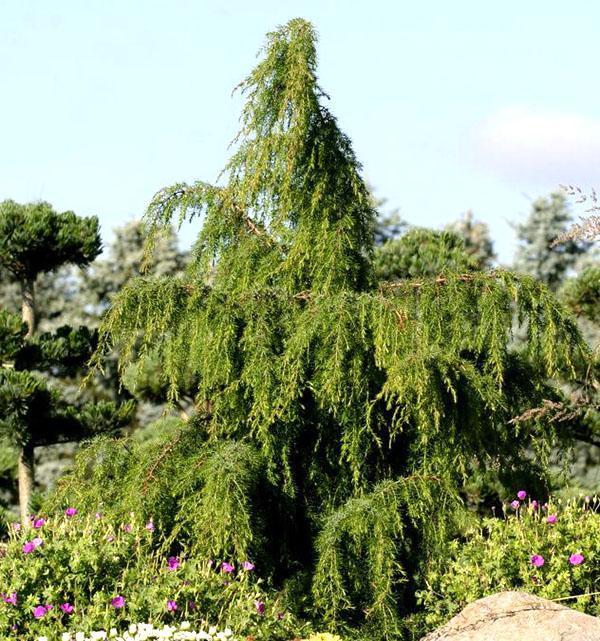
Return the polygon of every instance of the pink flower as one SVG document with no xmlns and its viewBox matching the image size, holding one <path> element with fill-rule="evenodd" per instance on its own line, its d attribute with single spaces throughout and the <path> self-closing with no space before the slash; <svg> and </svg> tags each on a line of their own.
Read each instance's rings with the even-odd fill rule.
<svg viewBox="0 0 600 641">
<path fill-rule="evenodd" d="M 511 503 L 511 506 L 513 510 L 517 510 L 519 508 L 520 504 L 521 503 L 517 500 L 513 500 Z"/>
<path fill-rule="evenodd" d="M 71 614 L 74 610 L 74 607 L 68 602 L 66 602 L 62 604 L 61 603 L 60 608 L 63 612 L 67 614 Z"/>
<path fill-rule="evenodd" d="M 100 512 L 96 512 L 95 514 L 95 518 L 96 520 L 100 520 L 102 518 L 102 514 Z"/>
<path fill-rule="evenodd" d="M 523 501 L 527 497 L 527 493 L 525 490 L 521 490 L 517 492 L 517 496 L 519 500 Z"/>
<path fill-rule="evenodd" d="M 114 536 L 110 535 L 109 535 L 106 537 L 108 542 L 111 543 L 114 541 Z"/>
<path fill-rule="evenodd" d="M 167 611 L 172 612 L 176 611 L 178 607 L 176 602 L 173 600 L 168 600 L 166 606 Z"/>
<path fill-rule="evenodd" d="M 553 524 L 557 522 L 557 516 L 556 514 L 552 514 L 547 516 L 546 522 L 549 524 Z"/>
<path fill-rule="evenodd" d="M 46 606 L 42 605 L 37 605 L 33 610 L 33 615 L 35 619 L 40 619 L 44 617 L 47 614 L 48 610 Z"/>
<path fill-rule="evenodd" d="M 44 518 L 37 518 L 39 519 L 34 519 L 33 524 L 33 528 L 38 529 L 42 528 L 45 524 L 46 522 Z"/>
<path fill-rule="evenodd" d="M 123 525 L 123 529 L 126 533 L 130 533 L 132 530 L 132 526 L 129 524 L 125 524 L 127 525 Z"/>
<path fill-rule="evenodd" d="M 539 506 L 539 505 L 537 500 L 533 500 L 531 504 L 531 506 L 533 510 L 537 510 Z"/>
<path fill-rule="evenodd" d="M 530 561 L 533 566 L 537 568 L 541 567 L 544 565 L 545 561 L 542 555 L 535 554 L 530 557 Z"/>
<path fill-rule="evenodd" d="M 77 509 L 73 507 L 70 507 L 65 510 L 65 515 L 70 518 L 76 515 L 77 513 Z"/>
<path fill-rule="evenodd" d="M 154 532 L 155 528 L 154 524 L 152 519 L 151 518 L 145 526 L 145 529 L 151 532 Z"/>
<path fill-rule="evenodd" d="M 221 570 L 226 573 L 231 574 L 234 570 L 234 566 L 227 562 L 223 562 L 221 565 Z"/>
<path fill-rule="evenodd" d="M 36 547 L 32 541 L 27 541 L 22 547 L 22 548 L 24 554 L 28 554 L 32 552 L 36 549 Z"/>
<path fill-rule="evenodd" d="M 19 532 L 21 529 L 21 525 L 19 522 L 15 522 L 11 524 L 12 529 L 16 532 Z"/>
<path fill-rule="evenodd" d="M 579 553 L 574 553 L 576 554 L 572 554 L 569 558 L 569 561 L 571 565 L 576 566 L 580 565 L 583 563 L 585 559 L 583 555 Z"/>
<path fill-rule="evenodd" d="M 255 608 L 258 614 L 262 616 L 265 612 L 265 603 L 257 600 L 258 601 L 254 601 Z"/>
<path fill-rule="evenodd" d="M 119 595 L 115 596 L 117 597 L 112 598 L 111 603 L 111 604 L 114 608 L 119 609 L 124 607 L 126 602 L 123 596 Z"/>
<path fill-rule="evenodd" d="M 17 605 L 17 594 L 16 592 L 12 592 L 9 596 L 2 594 L 2 598 L 4 602 L 8 604 Z"/>
<path fill-rule="evenodd" d="M 247 571 L 251 571 L 255 569 L 255 565 L 252 562 L 248 561 L 244 561 L 242 565 L 243 569 Z"/>
<path fill-rule="evenodd" d="M 177 570 L 180 567 L 181 563 L 180 558 L 176 556 L 172 556 L 167 559 L 168 569 L 171 571 Z"/>
<path fill-rule="evenodd" d="M 22 548 L 24 554 L 28 554 L 32 552 L 43 544 L 43 539 L 37 537 L 30 541 L 26 541 Z"/>
</svg>

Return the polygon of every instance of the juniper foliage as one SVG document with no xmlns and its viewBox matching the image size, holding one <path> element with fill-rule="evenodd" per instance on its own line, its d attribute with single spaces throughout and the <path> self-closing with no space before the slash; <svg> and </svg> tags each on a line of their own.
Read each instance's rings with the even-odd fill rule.
<svg viewBox="0 0 600 641">
<path fill-rule="evenodd" d="M 547 381 L 555 375 L 572 376 L 586 347 L 571 316 L 542 283 L 503 270 L 456 272 L 378 284 L 374 269 L 374 210 L 349 140 L 325 104 L 327 96 L 317 83 L 314 28 L 304 20 L 295 19 L 270 34 L 261 60 L 239 88 L 246 96 L 236 148 L 219 185 L 181 183 L 157 192 L 148 209 L 149 251 L 162 228 L 174 221 L 202 217 L 202 228 L 184 277 L 141 277 L 130 281 L 115 298 L 101 328 L 101 345 L 94 362 L 100 367 L 103 355 L 117 348 L 123 369 L 150 353 L 162 363 L 161 375 L 173 401 L 193 378 L 197 383 L 197 416 L 166 440 L 152 443 L 155 452 L 103 441 L 93 446 L 54 498 L 59 502 L 73 497 L 123 512 L 133 505 L 191 541 L 194 552 L 216 558 L 258 558 L 274 580 L 297 592 L 299 604 L 312 603 L 332 626 L 370 626 L 373 637 L 396 638 L 422 572 L 452 524 L 460 489 L 474 459 L 482 466 L 521 466 L 526 446 L 535 446 L 542 459 L 552 439 L 552 430 L 540 420 L 514 426 L 508 419 L 552 394 Z M 510 351 L 514 314 L 527 333 L 522 351 Z M 85 471 L 94 459 L 100 463 L 86 486 Z"/>
</svg>

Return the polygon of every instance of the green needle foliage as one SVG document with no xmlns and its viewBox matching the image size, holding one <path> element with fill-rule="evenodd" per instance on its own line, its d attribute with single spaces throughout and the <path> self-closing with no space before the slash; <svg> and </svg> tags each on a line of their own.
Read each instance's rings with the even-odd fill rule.
<svg viewBox="0 0 600 641">
<path fill-rule="evenodd" d="M 468 253 L 465 242 L 458 234 L 448 231 L 441 232 L 422 228 L 414 228 L 399 238 L 390 240 L 376 249 L 374 261 L 375 272 L 378 279 L 387 281 L 402 280 L 427 276 L 440 276 L 446 273 L 465 272 L 480 269 L 479 261 Z"/>
<path fill-rule="evenodd" d="M 178 184 L 157 192 L 146 214 L 152 229 L 148 248 L 171 221 L 202 217 L 202 226 L 190 265 L 183 277 L 141 277 L 130 281 L 115 298 L 102 326 L 96 362 L 116 347 L 124 369 L 147 354 L 160 360 L 162 377 L 173 401 L 195 379 L 198 415 L 168 441 L 127 452 L 118 444 L 95 445 L 55 499 L 77 498 L 125 512 L 133 506 L 190 539 L 193 551 L 214 558 L 255 558 L 292 591 L 335 626 L 367 627 L 371 638 L 397 638 L 425 566 L 441 551 L 457 510 L 457 498 L 475 459 L 481 467 L 502 465 L 505 470 L 528 465 L 525 449 L 533 445 L 542 459 L 552 440 L 552 430 L 540 420 L 514 426 L 508 419 L 554 394 L 546 381 L 555 376 L 571 377 L 587 349 L 571 316 L 546 287 L 530 277 L 503 271 L 465 271 L 449 264 L 442 275 L 378 284 L 374 269 L 374 210 L 349 140 L 340 130 L 316 78 L 315 32 L 309 23 L 297 18 L 270 34 L 260 62 L 240 87 L 246 98 L 236 150 L 225 170 L 223 185 Z M 527 334 L 521 352 L 510 351 L 514 316 Z M 90 459 L 100 463 L 88 487 L 80 485 Z"/>
<path fill-rule="evenodd" d="M 74 376 L 95 349 L 97 338 L 84 327 L 75 330 L 65 326 L 53 334 L 36 335 L 37 319 L 35 295 L 36 281 L 40 275 L 54 272 L 66 264 L 84 268 L 99 254 L 101 246 L 97 217 L 82 218 L 69 211 L 62 213 L 55 212 L 49 204 L 44 202 L 22 205 L 10 200 L 0 202 L 0 268 L 8 272 L 20 285 L 22 304 L 22 324 L 6 310 L 0 310 L 0 431 L 19 451 L 19 499 L 22 522 L 26 522 L 34 479 L 34 449 L 38 446 L 78 440 L 101 431 L 118 427 L 129 419 L 132 408 L 127 404 L 118 409 L 111 402 L 79 407 L 67 403 L 57 388 L 48 383 L 48 378 Z"/>
<path fill-rule="evenodd" d="M 74 376 L 90 357 L 97 344 L 97 337 L 84 326 L 75 330 L 66 326 L 60 328 L 54 333 L 46 333 L 27 339 L 27 325 L 15 316 L 0 309 L 0 434 L 3 440 L 20 449 L 77 441 L 108 431 L 113 431 L 126 424 L 130 419 L 133 408 L 131 403 L 119 406 L 107 401 L 91 404 L 75 404 L 67 402 L 58 388 L 51 383 L 51 379 Z"/>
</svg>

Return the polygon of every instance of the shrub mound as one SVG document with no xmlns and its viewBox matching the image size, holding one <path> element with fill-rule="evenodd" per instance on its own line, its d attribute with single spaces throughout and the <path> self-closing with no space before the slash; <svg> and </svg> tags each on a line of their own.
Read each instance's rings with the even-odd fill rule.
<svg viewBox="0 0 600 641">
<path fill-rule="evenodd" d="M 464 540 L 456 540 L 450 543 L 447 562 L 427 575 L 428 589 L 419 592 L 419 598 L 426 611 L 425 621 L 429 629 L 439 626 L 473 601 L 500 591 L 521 590 L 548 599 L 563 599 L 568 606 L 596 616 L 600 615 L 599 584 L 600 566 L 600 502 L 598 498 L 587 497 L 564 503 L 559 502 L 540 505 L 535 501 L 524 501 L 517 499 L 505 506 L 505 519 L 485 518 L 478 529 L 469 532 Z"/>
</svg>

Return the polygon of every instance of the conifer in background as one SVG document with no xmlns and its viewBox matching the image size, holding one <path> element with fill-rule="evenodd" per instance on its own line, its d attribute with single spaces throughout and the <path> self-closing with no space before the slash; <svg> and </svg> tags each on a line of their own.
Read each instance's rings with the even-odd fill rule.
<svg viewBox="0 0 600 641">
<path fill-rule="evenodd" d="M 399 238 L 389 240 L 384 244 L 376 248 L 374 258 L 374 268 L 377 279 L 388 281 L 403 280 L 425 276 L 434 277 L 450 273 L 475 271 L 480 269 L 480 262 L 469 253 L 464 241 L 455 233 L 448 231 L 438 231 L 422 228 L 412 228 Z"/>
<path fill-rule="evenodd" d="M 532 204 L 531 210 L 525 222 L 516 226 L 519 245 L 516 254 L 514 268 L 519 272 L 531 275 L 548 286 L 553 291 L 557 291 L 561 284 L 568 276 L 588 247 L 585 242 L 571 238 L 560 244 L 555 244 L 556 240 L 566 232 L 572 219 L 565 195 L 561 192 L 553 192 L 549 197 L 536 199 Z"/>
<path fill-rule="evenodd" d="M 131 407 L 116 408 L 109 404 L 78 408 L 65 403 L 58 391 L 52 389 L 45 378 L 34 372 L 44 372 L 51 376 L 72 375 L 89 357 L 95 346 L 95 337 L 84 327 L 74 330 L 65 326 L 53 334 L 45 333 L 36 337 L 37 317 L 35 299 L 35 285 L 40 274 L 53 272 L 67 264 L 84 268 L 99 254 L 101 245 L 97 218 L 79 218 L 72 212 L 57 213 L 45 202 L 22 205 L 10 200 L 0 203 L 0 265 L 20 284 L 22 311 L 21 323 L 4 309 L 0 318 L 0 366 L 0 427 L 19 450 L 18 473 L 21 519 L 26 521 L 34 480 L 34 450 L 36 446 L 82 439 L 88 435 L 117 427 L 129 418 Z"/>
<path fill-rule="evenodd" d="M 494 252 L 492 239 L 491 239 L 488 226 L 483 222 L 475 219 L 472 212 L 468 211 L 458 220 L 450 224 L 446 228 L 448 231 L 453 232 L 463 239 L 467 253 L 476 260 L 479 269 L 483 269 L 491 267 L 496 257 Z"/>
<path fill-rule="evenodd" d="M 92 457 L 101 452 L 91 481 L 76 472 L 61 485 L 56 501 L 74 492 L 80 502 L 124 512 L 131 509 L 152 516 L 193 554 L 212 559 L 254 559 L 271 580 L 296 595 L 298 606 L 324 618 L 330 628 L 361 628 L 367 638 L 399 638 L 403 615 L 413 610 L 424 567 L 440 558 L 458 506 L 457 499 L 474 460 L 482 467 L 512 469 L 527 464 L 526 449 L 532 446 L 542 460 L 553 437 L 543 420 L 516 427 L 508 422 L 513 415 L 559 393 L 547 381 L 556 376 L 569 377 L 587 352 L 574 320 L 547 288 L 530 277 L 499 270 L 484 272 L 449 264 L 443 277 L 423 275 L 379 283 L 373 265 L 375 218 L 373 203 L 350 143 L 326 105 L 327 96 L 317 83 L 315 35 L 312 25 L 298 18 L 269 34 L 262 59 L 240 87 L 246 98 L 236 150 L 225 170 L 222 184 L 178 184 L 158 192 L 149 206 L 149 252 L 159 231 L 174 219 L 202 217 L 202 227 L 185 277 L 140 277 L 129 282 L 115 297 L 101 328 L 101 345 L 95 360 L 117 348 L 123 369 L 152 352 L 172 400 L 194 379 L 198 414 L 171 440 L 156 446 L 155 456 L 130 456 L 122 448 L 103 441 L 89 450 Z M 522 351 L 511 350 L 513 314 L 527 329 Z M 117 488 L 110 480 L 118 468 L 123 482 Z M 89 460 L 77 466 L 89 471 Z"/>
</svg>

